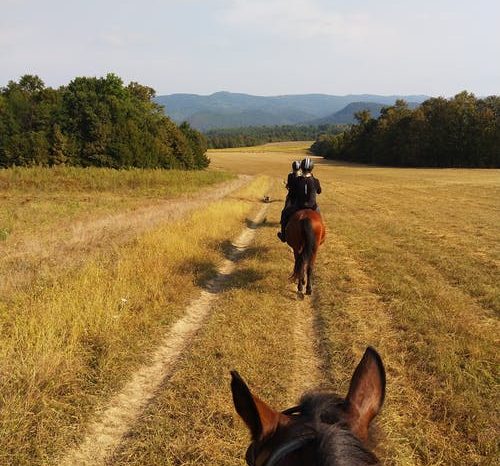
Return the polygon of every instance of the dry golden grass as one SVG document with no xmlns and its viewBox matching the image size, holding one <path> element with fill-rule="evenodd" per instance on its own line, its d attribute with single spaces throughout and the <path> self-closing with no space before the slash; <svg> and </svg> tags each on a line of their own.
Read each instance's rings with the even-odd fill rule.
<svg viewBox="0 0 500 466">
<path fill-rule="evenodd" d="M 386 402 L 379 420 L 382 439 L 376 453 L 389 465 L 495 465 L 499 463 L 498 440 L 498 343 L 499 281 L 500 170 L 420 170 L 367 167 L 332 163 L 318 159 L 315 172 L 325 189 L 319 200 L 327 225 L 327 239 L 318 256 L 316 284 L 311 301 L 298 301 L 287 279 L 292 267 L 292 254 L 275 236 L 285 190 L 282 184 L 292 160 L 303 158 L 307 145 L 297 143 L 210 152 L 214 168 L 247 174 L 265 174 L 273 176 L 272 201 L 266 223 L 258 228 L 255 243 L 248 249 L 216 299 L 210 317 L 186 351 L 171 378 L 166 382 L 108 464 L 241 466 L 249 435 L 232 408 L 228 370 L 236 367 L 256 392 L 280 409 L 295 403 L 297 394 L 314 384 L 325 385 L 344 395 L 355 364 L 368 344 L 378 348 L 386 364 L 388 383 Z M 124 248 L 117 248 L 91 263 L 85 276 L 78 273 L 63 278 L 60 287 L 36 290 L 15 308 L 0 310 L 3 340 L 21 343 L 22 352 L 10 343 L 0 347 L 0 360 L 10 362 L 2 368 L 1 390 L 11 404 L 2 406 L 0 452 L 16 453 L 20 465 L 42 462 L 82 435 L 82 426 L 92 409 L 120 386 L 190 299 L 213 273 L 227 246 L 266 191 L 268 180 L 259 177 L 250 189 L 244 189 L 210 211 L 198 213 L 190 219 L 146 234 Z M 233 211 L 234 222 L 224 226 L 216 219 Z M 171 249 L 172 238 L 179 247 Z"/>
<path fill-rule="evenodd" d="M 499 256 L 498 241 L 500 178 L 499 170 L 417 170 L 351 166 L 317 160 L 316 175 L 321 179 L 325 192 L 318 198 L 327 223 L 327 240 L 318 257 L 317 284 L 311 301 L 317 334 L 317 352 L 323 371 L 318 381 L 344 394 L 356 362 L 368 344 L 380 350 L 387 368 L 388 390 L 385 406 L 379 420 L 382 441 L 376 451 L 387 465 L 498 465 L 498 365 Z M 211 319 L 180 364 L 171 381 L 166 384 L 110 464 L 219 465 L 243 464 L 242 457 L 248 438 L 244 427 L 233 411 L 228 384 L 228 369 L 237 368 L 257 392 L 280 408 L 291 404 L 297 391 L 296 374 L 301 353 L 308 351 L 303 341 L 294 336 L 294 328 L 307 319 L 308 303 L 298 305 L 286 280 L 291 268 L 291 256 L 275 238 L 281 203 L 276 202 L 269 212 L 267 226 L 259 229 L 254 252 L 241 262 L 230 286 L 219 296 Z M 284 193 L 279 180 L 286 175 L 289 162 L 306 154 L 262 147 L 210 153 L 215 166 L 243 173 L 264 173 L 278 175 L 272 195 L 281 199 Z M 308 386 L 302 373 L 299 385 Z M 311 379 L 315 378 L 311 360 Z"/>
<path fill-rule="evenodd" d="M 9 302 L 10 296 L 32 285 L 35 281 L 48 280 L 79 266 L 92 255 L 118 246 L 160 223 L 174 220 L 184 213 L 219 199 L 245 182 L 241 177 L 237 179 L 222 172 L 170 172 L 163 170 L 130 170 L 124 171 L 93 169 L 57 168 L 53 170 L 44 168 L 0 170 L 0 233 L 0 277 L 0 301 Z"/>
<path fill-rule="evenodd" d="M 383 417 L 384 430 L 387 436 L 385 457 L 387 464 L 457 465 L 494 464 L 498 461 L 498 429 L 496 413 L 498 405 L 498 343 L 499 279 L 498 220 L 497 200 L 500 193 L 499 171 L 457 170 L 400 170 L 365 168 L 332 168 L 323 177 L 325 192 L 322 203 L 330 234 L 328 244 L 320 261 L 321 272 L 316 306 L 323 322 L 323 332 L 333 374 L 350 375 L 341 369 L 369 343 L 381 350 L 389 370 L 389 390 Z"/>
<path fill-rule="evenodd" d="M 306 342 L 295 332 L 298 320 L 307 320 L 311 311 L 307 304 L 297 301 L 292 285 L 287 284 L 286 277 L 291 270 L 290 258 L 282 244 L 277 245 L 275 219 L 279 212 L 281 203 L 272 203 L 266 222 L 258 228 L 256 240 L 238 263 L 235 271 L 219 295 L 209 320 L 180 362 L 176 372 L 150 405 L 109 464 L 136 465 L 152 464 L 163 465 L 215 465 L 226 466 L 243 465 L 243 450 L 248 438 L 247 432 L 234 412 L 229 389 L 229 370 L 236 368 L 264 398 L 283 408 L 296 401 L 296 394 L 308 387 L 315 374 L 315 361 L 304 361 L 302 356 L 310 353 L 311 342 Z M 279 184 L 270 194 L 276 196 L 281 193 Z M 296 355 L 302 360 L 297 364 Z"/>
<path fill-rule="evenodd" d="M 197 192 L 200 188 L 230 179 L 228 173 L 211 171 L 148 170 L 144 169 L 117 170 L 94 168 L 59 167 L 55 168 L 32 167 L 34 168 L 16 168 L 0 170 L 0 233 L 0 241 L 16 242 L 27 234 L 40 235 L 58 228 L 65 224 L 93 218 L 97 216 L 121 210 L 135 208 L 143 204 Z"/>
<path fill-rule="evenodd" d="M 110 246 L 109 250 L 101 251 L 79 268 L 53 278 L 50 282 L 38 281 L 31 287 L 10 297 L 9 303 L 0 303 L 0 464 L 17 464 L 24 465 L 45 464 L 65 447 L 82 436 L 85 422 L 96 407 L 125 381 L 132 370 L 144 361 L 151 349 L 203 283 L 214 274 L 217 266 L 224 256 L 224 242 L 239 230 L 267 180 L 261 178 L 226 200 L 214 203 L 182 220 L 160 226 L 119 247 Z"/>
<path fill-rule="evenodd" d="M 211 161 L 211 168 L 216 170 L 220 169 L 226 171 L 241 174 L 241 173 L 250 175 L 263 174 L 275 177 L 280 177 L 285 181 L 287 173 L 291 170 L 291 161 L 302 159 L 305 155 L 305 148 L 309 147 L 311 143 L 292 142 L 287 143 L 275 143 L 258 146 L 217 150 L 209 150 L 209 154 Z M 314 157 L 315 160 L 320 160 L 320 157 Z"/>
</svg>

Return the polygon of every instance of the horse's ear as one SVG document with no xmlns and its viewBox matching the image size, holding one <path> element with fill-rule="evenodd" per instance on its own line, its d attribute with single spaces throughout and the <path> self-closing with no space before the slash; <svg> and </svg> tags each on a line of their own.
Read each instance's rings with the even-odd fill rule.
<svg viewBox="0 0 500 466">
<path fill-rule="evenodd" d="M 362 440 L 366 440 L 368 436 L 368 428 L 372 420 L 379 412 L 383 404 L 385 396 L 385 387 L 386 383 L 385 370 L 380 356 L 374 348 L 368 347 L 365 352 L 352 377 L 348 394 L 346 398 L 347 419 L 350 429 L 356 436 Z"/>
<path fill-rule="evenodd" d="M 264 438 L 275 431 L 280 419 L 280 414 L 250 392 L 250 390 L 244 381 L 236 371 L 231 371 L 232 380 L 231 381 L 231 387 L 234 405 L 237 412 L 243 420 L 249 429 L 253 440 L 260 440 Z"/>
</svg>

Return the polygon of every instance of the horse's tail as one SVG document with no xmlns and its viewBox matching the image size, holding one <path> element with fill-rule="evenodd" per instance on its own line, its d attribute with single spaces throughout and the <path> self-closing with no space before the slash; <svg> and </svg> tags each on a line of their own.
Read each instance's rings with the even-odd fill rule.
<svg viewBox="0 0 500 466">
<path fill-rule="evenodd" d="M 300 227 L 302 231 L 304 243 L 303 248 L 301 252 L 297 257 L 295 262 L 294 269 L 292 276 L 292 280 L 298 280 L 302 275 L 303 268 L 309 263 L 313 255 L 314 251 L 316 247 L 316 237 L 313 229 L 312 222 L 310 218 L 306 217 L 300 221 Z"/>
</svg>

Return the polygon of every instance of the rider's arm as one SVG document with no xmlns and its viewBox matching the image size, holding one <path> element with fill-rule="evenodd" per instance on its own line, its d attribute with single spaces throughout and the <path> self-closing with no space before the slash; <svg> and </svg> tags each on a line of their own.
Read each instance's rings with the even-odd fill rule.
<svg viewBox="0 0 500 466">
<path fill-rule="evenodd" d="M 321 194 L 322 189 L 321 188 L 320 183 L 318 179 L 315 179 L 316 183 L 316 190 L 317 194 Z"/>
</svg>

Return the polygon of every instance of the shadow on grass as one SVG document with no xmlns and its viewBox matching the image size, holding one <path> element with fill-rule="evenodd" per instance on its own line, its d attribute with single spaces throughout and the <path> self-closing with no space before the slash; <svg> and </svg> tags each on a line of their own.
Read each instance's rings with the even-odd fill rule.
<svg viewBox="0 0 500 466">
<path fill-rule="evenodd" d="M 313 288 L 313 293 L 311 297 L 311 303 L 313 311 L 313 330 L 316 338 L 317 350 L 319 356 L 321 373 L 325 375 L 327 382 L 333 385 L 336 382 L 333 377 L 333 357 L 332 348 L 329 342 L 327 334 L 328 323 L 326 320 L 325 315 L 319 310 L 321 309 L 319 299 Z"/>
<path fill-rule="evenodd" d="M 228 276 L 218 284 L 218 290 L 215 292 L 223 292 L 236 289 L 248 289 L 253 284 L 261 280 L 264 276 L 262 272 L 250 267 L 248 268 L 240 269 L 235 271 Z"/>
<path fill-rule="evenodd" d="M 251 219 L 246 218 L 245 221 L 247 227 L 252 229 L 267 228 L 279 228 L 281 223 L 277 222 L 268 222 L 267 217 L 265 218 L 264 218 L 262 222 L 256 225 Z"/>
<path fill-rule="evenodd" d="M 208 282 L 213 279 L 217 277 L 218 273 L 218 269 L 216 264 L 214 262 L 206 260 L 189 260 L 180 265 L 178 269 L 180 273 L 185 274 L 194 274 L 194 283 L 199 287 L 205 287 Z"/>
<path fill-rule="evenodd" d="M 243 288 L 263 278 L 263 274 L 255 269 L 251 268 L 239 269 L 227 274 L 221 273 L 217 264 L 209 260 L 187 260 L 179 266 L 177 270 L 182 274 L 190 275 L 194 275 L 194 282 L 196 286 L 212 293 L 217 293 L 236 288 Z M 261 246 L 248 247 L 242 250 L 233 245 L 231 241 L 227 240 L 220 244 L 216 245 L 221 248 L 226 259 L 236 263 L 244 259 L 249 259 L 263 255 L 268 253 L 269 247 Z"/>
<path fill-rule="evenodd" d="M 220 246 L 225 258 L 230 260 L 236 262 L 240 261 L 244 259 L 249 259 L 261 256 L 267 254 L 269 250 L 269 248 L 265 246 L 256 246 L 248 247 L 244 250 L 240 250 L 230 241 L 226 239 Z"/>
</svg>

